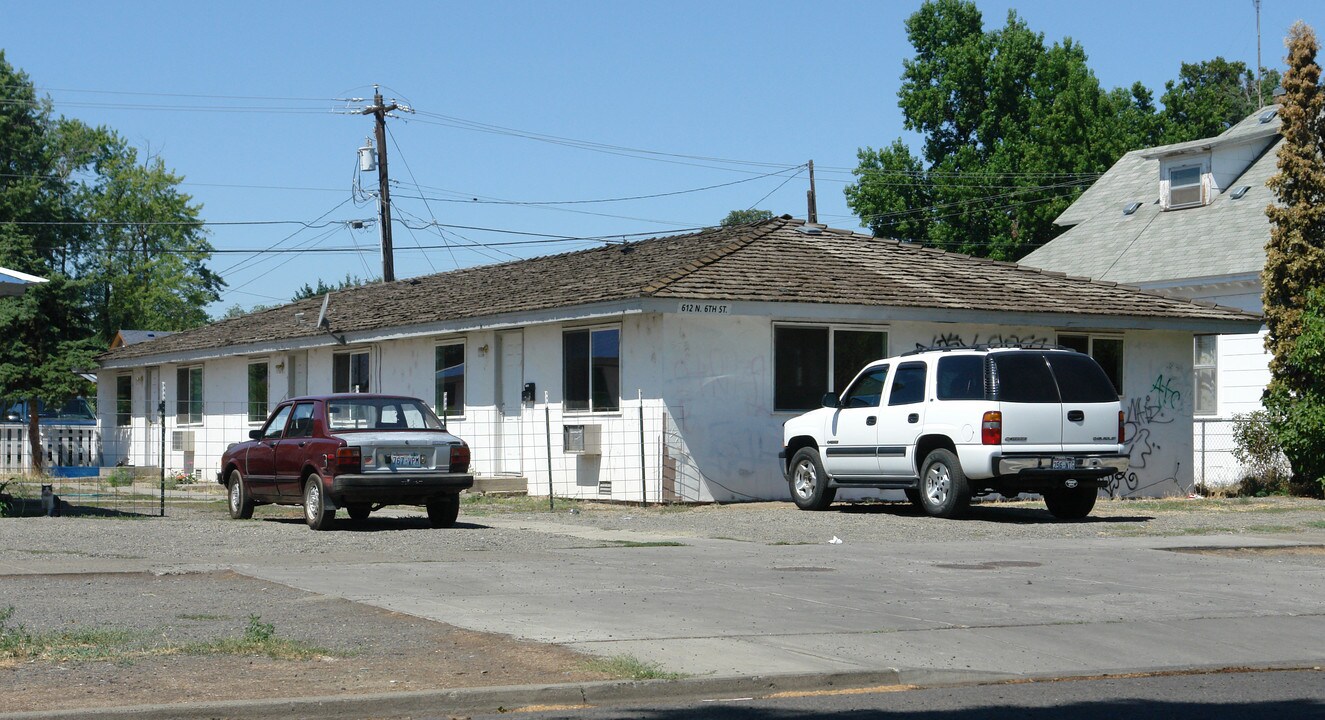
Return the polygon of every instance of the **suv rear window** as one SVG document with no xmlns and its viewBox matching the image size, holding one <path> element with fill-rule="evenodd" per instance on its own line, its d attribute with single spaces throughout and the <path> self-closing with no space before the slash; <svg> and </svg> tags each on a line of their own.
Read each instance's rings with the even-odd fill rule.
<svg viewBox="0 0 1325 720">
<path fill-rule="evenodd" d="M 993 353 L 993 359 L 997 374 L 997 400 L 1004 402 L 1029 403 L 1060 403 L 1057 385 L 1042 353 L 1028 352 Z"/>
<path fill-rule="evenodd" d="M 1062 401 L 1066 403 L 1092 403 L 1117 401 L 1119 396 L 1112 382 L 1098 363 L 1089 356 L 1071 353 L 1050 353 L 1045 356 L 1055 377 L 1062 396 Z"/>
</svg>

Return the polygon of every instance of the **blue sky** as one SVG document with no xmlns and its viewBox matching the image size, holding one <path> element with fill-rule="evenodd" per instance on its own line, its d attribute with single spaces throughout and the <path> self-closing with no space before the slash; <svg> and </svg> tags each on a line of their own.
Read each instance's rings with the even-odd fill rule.
<svg viewBox="0 0 1325 720">
<path fill-rule="evenodd" d="M 841 195 L 860 147 L 916 139 L 904 131 L 896 97 L 903 60 L 912 54 L 902 23 L 921 2 L 747 2 L 743 1 L 593 2 L 114 2 L 7 2 L 0 45 L 63 115 L 113 127 L 144 152 L 156 153 L 180 176 L 208 222 L 298 221 L 323 226 L 220 224 L 208 227 L 216 249 L 362 247 L 362 252 L 271 255 L 217 254 L 211 264 L 230 285 L 212 311 L 286 301 L 304 283 L 381 274 L 377 225 L 353 230 L 347 221 L 376 219 L 376 207 L 353 194 L 357 149 L 372 131 L 371 118 L 357 114 L 377 82 L 385 95 L 417 110 L 387 123 L 395 219 L 394 241 L 397 278 L 594 246 L 597 240 L 562 241 L 476 228 L 581 238 L 672 231 L 715 224 L 731 210 L 753 206 L 804 218 L 807 181 L 794 167 L 814 159 L 820 220 L 837 227 L 858 227 Z M 1257 51 L 1253 0 L 1068 2 L 979 2 L 987 28 L 1002 25 L 1011 6 L 1050 42 L 1070 37 L 1083 45 L 1102 84 L 1111 88 L 1141 81 L 1159 96 L 1183 63 L 1221 56 L 1254 65 Z M 1298 18 L 1325 32 L 1325 4 L 1306 0 L 1263 0 L 1261 14 L 1263 64 L 1282 68 L 1286 29 Z M 475 199 L 531 202 L 582 201 L 674 193 L 710 189 L 628 201 L 546 205 L 479 203 Z M 365 188 L 377 187 L 374 173 L 361 176 Z"/>
</svg>

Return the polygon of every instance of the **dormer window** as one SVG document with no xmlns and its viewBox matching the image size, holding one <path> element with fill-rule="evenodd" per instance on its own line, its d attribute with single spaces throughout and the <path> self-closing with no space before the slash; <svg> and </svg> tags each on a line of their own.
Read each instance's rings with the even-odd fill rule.
<svg viewBox="0 0 1325 720">
<path fill-rule="evenodd" d="M 1168 170 L 1168 196 L 1167 209 L 1174 209 L 1204 205 L 1204 188 L 1202 180 L 1203 168 L 1200 164 L 1187 166 L 1173 167 Z"/>
</svg>

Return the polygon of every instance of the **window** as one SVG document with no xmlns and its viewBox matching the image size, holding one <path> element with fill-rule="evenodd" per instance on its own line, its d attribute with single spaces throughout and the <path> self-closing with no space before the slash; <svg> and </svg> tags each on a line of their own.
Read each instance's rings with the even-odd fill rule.
<svg viewBox="0 0 1325 720">
<path fill-rule="evenodd" d="M 285 437 L 311 437 L 313 433 L 313 426 L 314 404 L 310 402 L 304 402 L 296 405 L 290 421 L 290 427 Z"/>
<path fill-rule="evenodd" d="M 1047 353 L 1045 357 L 1053 373 L 1063 403 L 1092 403 L 1117 402 L 1118 396 L 1111 381 L 1096 362 L 1080 355 L 1064 353 Z"/>
<path fill-rule="evenodd" d="M 260 423 L 266 418 L 268 411 L 268 362 L 264 360 L 260 362 L 253 362 L 248 365 L 248 422 L 253 423 Z"/>
<path fill-rule="evenodd" d="M 894 377 L 889 397 L 889 405 L 894 406 L 918 403 L 923 401 L 925 393 L 926 365 L 922 362 L 903 363 L 899 366 Z"/>
<path fill-rule="evenodd" d="M 620 409 L 619 328 L 568 331 L 563 334 L 564 397 L 566 410 L 595 411 L 615 411 Z"/>
<path fill-rule="evenodd" d="M 177 368 L 176 399 L 177 397 L 176 420 L 178 424 L 201 424 L 203 419 L 203 368 L 199 366 Z"/>
<path fill-rule="evenodd" d="M 1169 170 L 1169 190 L 1168 207 L 1172 209 L 1203 204 L 1202 170 L 1201 166 L 1176 167 Z"/>
<path fill-rule="evenodd" d="M 267 440 L 271 440 L 278 439 L 282 434 L 293 408 L 291 405 L 286 405 L 279 408 L 276 413 L 263 429 L 262 434 L 262 439 Z"/>
<path fill-rule="evenodd" d="M 981 400 L 985 399 L 984 380 L 984 357 L 976 355 L 956 355 L 939 358 L 936 396 L 941 400 Z"/>
<path fill-rule="evenodd" d="M 369 373 L 370 369 L 369 352 L 365 351 L 336 354 L 333 359 L 333 393 L 366 393 L 370 391 Z"/>
<path fill-rule="evenodd" d="M 783 325 L 774 327 L 774 409 L 780 411 L 802 411 L 818 408 L 825 393 L 848 384 L 865 365 L 886 356 L 887 333 L 883 331 L 817 326 Z"/>
<path fill-rule="evenodd" d="M 116 403 L 115 426 L 120 427 L 130 425 L 132 416 L 132 378 L 128 375 L 116 376 Z"/>
<path fill-rule="evenodd" d="M 1101 337 L 1086 335 L 1058 335 L 1058 344 L 1090 356 L 1096 360 L 1112 383 L 1119 397 L 1123 395 L 1123 368 L 1124 354 L 1123 339 L 1114 337 Z"/>
<path fill-rule="evenodd" d="M 1061 402 L 1057 386 L 1042 353 L 1026 352 L 1010 352 L 993 355 L 996 372 L 997 401 L 1013 403 L 1057 403 Z"/>
<path fill-rule="evenodd" d="M 879 407 L 884 385 L 889 369 L 889 365 L 882 365 L 868 370 L 859 376 L 849 389 L 840 397 L 840 407 L 847 408 Z"/>
<path fill-rule="evenodd" d="M 440 415 L 462 415 L 464 411 L 465 365 L 465 346 L 463 342 L 439 345 L 435 349 L 435 406 Z"/>
<path fill-rule="evenodd" d="M 1195 396 L 1194 415 L 1212 415 L 1217 413 L 1217 335 L 1197 335 L 1194 339 L 1194 361 Z"/>
</svg>

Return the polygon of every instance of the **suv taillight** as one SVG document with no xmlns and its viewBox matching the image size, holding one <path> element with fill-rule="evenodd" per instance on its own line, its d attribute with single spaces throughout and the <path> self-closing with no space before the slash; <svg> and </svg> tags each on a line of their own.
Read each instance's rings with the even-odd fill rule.
<svg viewBox="0 0 1325 720">
<path fill-rule="evenodd" d="M 1001 444 L 1001 436 L 1002 432 L 1001 421 L 1001 412 L 997 411 L 984 412 L 981 428 L 982 445 L 996 445 Z"/>
<path fill-rule="evenodd" d="M 336 467 L 335 474 L 356 473 L 361 472 L 362 462 L 360 450 L 358 447 L 348 446 L 337 448 L 336 457 Z"/>
<path fill-rule="evenodd" d="M 463 443 L 451 447 L 449 468 L 452 473 L 463 473 L 467 472 L 471 456 L 469 447 Z"/>
<path fill-rule="evenodd" d="M 1118 414 L 1118 443 L 1122 445 L 1125 441 L 1125 418 L 1124 413 L 1121 409 Z"/>
</svg>

